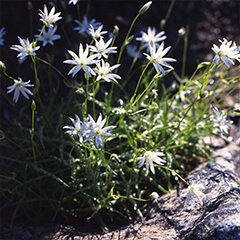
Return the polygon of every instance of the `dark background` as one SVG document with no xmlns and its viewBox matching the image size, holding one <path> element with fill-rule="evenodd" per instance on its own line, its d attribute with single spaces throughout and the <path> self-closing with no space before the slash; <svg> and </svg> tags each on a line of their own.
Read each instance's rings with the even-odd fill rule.
<svg viewBox="0 0 240 240">
<path fill-rule="evenodd" d="M 164 28 L 167 38 L 165 42 L 165 46 L 174 46 L 178 37 L 178 30 L 182 27 L 187 27 L 189 30 L 188 34 L 189 38 L 188 42 L 187 63 L 186 75 L 190 75 L 195 69 L 197 62 L 201 61 L 212 60 L 214 55 L 211 49 L 213 43 L 219 44 L 218 40 L 224 38 L 228 40 L 235 40 L 237 44 L 240 39 L 240 1 L 228 0 L 212 0 L 190 1 L 176 0 L 169 18 Z M 72 28 L 78 26 L 72 21 L 79 18 L 77 11 L 77 5 L 68 5 L 68 0 L 45 1 L 35 0 L 31 0 L 32 9 L 28 7 L 29 5 L 27 0 L 0 0 L 0 28 L 4 26 L 7 33 L 4 35 L 5 45 L 0 47 L 0 60 L 4 62 L 14 77 L 21 76 L 26 80 L 32 77 L 33 72 L 29 70 L 30 59 L 27 59 L 21 67 L 19 66 L 16 58 L 17 52 L 9 49 L 13 44 L 19 44 L 17 37 L 28 38 L 32 41 L 34 36 L 42 26 L 42 22 L 39 21 L 39 9 L 43 9 L 44 3 L 47 4 L 49 11 L 54 4 L 57 10 L 62 12 L 63 19 L 59 21 L 57 34 L 62 36 L 61 40 L 55 41 L 54 51 L 49 44 L 44 48 L 44 54 L 49 50 L 54 56 L 65 75 L 70 68 L 61 62 L 67 59 L 66 53 L 68 49 L 76 51 L 81 40 L 77 32 L 73 32 Z M 126 34 L 130 24 L 140 8 L 147 2 L 138 0 L 108 1 L 85 1 L 81 0 L 79 4 L 80 14 L 80 19 L 85 15 L 90 19 L 95 18 L 98 22 L 102 22 L 104 26 L 104 30 L 112 31 L 115 24 L 120 27 L 120 34 L 116 42 L 119 47 Z M 150 9 L 143 15 L 138 20 L 133 30 L 136 38 L 141 35 L 140 31 L 145 31 L 148 26 L 155 27 L 160 32 L 160 23 L 165 17 L 171 1 L 158 0 L 153 2 Z M 180 72 L 182 63 L 183 39 L 178 44 L 170 56 L 178 60 L 174 65 L 175 69 Z M 63 25 L 66 30 L 67 37 L 62 33 Z M 37 52 L 40 54 L 43 48 Z"/>
</svg>

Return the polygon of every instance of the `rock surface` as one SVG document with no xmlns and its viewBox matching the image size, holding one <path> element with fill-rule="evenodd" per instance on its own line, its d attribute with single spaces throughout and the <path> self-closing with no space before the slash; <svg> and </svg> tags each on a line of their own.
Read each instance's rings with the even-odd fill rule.
<svg viewBox="0 0 240 240">
<path fill-rule="evenodd" d="M 187 181 L 202 183 L 205 185 L 205 198 L 202 206 L 197 203 L 192 210 L 188 206 L 184 207 L 185 199 L 181 197 L 181 190 L 174 190 L 169 194 L 167 194 L 155 200 L 147 206 L 144 212 L 146 218 L 144 222 L 136 224 L 120 231 L 103 235 L 101 239 L 190 239 L 213 239 L 217 240 L 240 239 L 240 180 L 236 173 L 235 159 L 240 155 L 240 149 L 233 142 L 226 147 L 215 152 L 215 162 L 208 162 L 200 166 L 188 177 Z M 117 237 L 120 233 L 120 238 Z"/>
</svg>

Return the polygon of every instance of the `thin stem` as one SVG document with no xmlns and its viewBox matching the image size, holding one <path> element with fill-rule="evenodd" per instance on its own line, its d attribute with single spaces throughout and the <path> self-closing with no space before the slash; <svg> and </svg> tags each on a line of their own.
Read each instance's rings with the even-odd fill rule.
<svg viewBox="0 0 240 240">
<path fill-rule="evenodd" d="M 32 147 L 33 155 L 35 163 L 37 163 L 36 159 L 36 155 L 35 151 L 34 142 L 33 137 L 34 139 L 34 112 L 36 108 L 36 106 L 34 101 L 33 99 L 32 106 L 32 126 L 30 131 L 31 139 Z"/>
<path fill-rule="evenodd" d="M 41 112 L 43 116 L 44 119 L 54 133 L 54 130 L 48 119 L 44 109 L 42 101 L 38 90 L 40 85 L 40 83 L 37 72 L 36 61 L 36 56 L 34 55 L 32 56 L 31 57 L 34 67 L 34 71 L 35 79 L 36 86 L 35 89 L 37 94 L 38 100 L 40 106 Z"/>
<path fill-rule="evenodd" d="M 183 56 L 182 69 L 181 74 L 181 78 L 183 79 L 185 74 L 186 64 L 187 54 L 188 40 L 188 36 L 189 35 L 185 34 L 184 39 L 184 43 Z"/>
<path fill-rule="evenodd" d="M 170 171 L 177 175 L 181 180 L 189 186 L 189 184 L 186 180 L 173 170 L 165 166 L 159 165 L 158 166 L 160 167 Z"/>
<path fill-rule="evenodd" d="M 133 96 L 130 101 L 130 108 L 136 103 L 136 99 L 134 103 L 133 105 L 132 103 L 136 95 L 141 81 L 143 77 L 145 72 L 146 72 L 146 70 L 150 64 L 152 62 L 148 62 L 141 74 L 139 79 L 134 93 Z"/>
<path fill-rule="evenodd" d="M 35 57 L 36 59 L 48 65 L 52 68 L 61 76 L 68 82 L 70 83 L 70 82 L 58 69 L 48 62 L 42 59 L 37 57 L 36 55 Z"/>
<path fill-rule="evenodd" d="M 170 15 L 173 8 L 173 6 L 176 0 L 172 0 L 167 12 L 165 18 L 164 17 L 165 23 L 161 28 L 162 29 L 163 29 Z"/>
<path fill-rule="evenodd" d="M 131 31 L 137 19 L 141 14 L 139 12 L 136 17 L 134 19 L 125 38 L 124 42 L 120 50 L 119 56 L 118 57 L 117 64 L 121 63 L 120 62 L 121 57 L 126 45 L 128 44 L 128 39 Z M 115 73 L 117 73 L 117 69 L 116 68 Z"/>
</svg>

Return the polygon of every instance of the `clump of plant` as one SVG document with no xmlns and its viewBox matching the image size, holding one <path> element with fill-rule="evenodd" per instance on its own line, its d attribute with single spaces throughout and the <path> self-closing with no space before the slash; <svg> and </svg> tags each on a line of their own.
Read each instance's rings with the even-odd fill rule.
<svg viewBox="0 0 240 240">
<path fill-rule="evenodd" d="M 235 43 L 224 39 L 219 47 L 214 45 L 213 50 L 216 54 L 212 63 L 206 62 L 200 63 L 191 77 L 179 76 L 174 69 L 174 63 L 177 59 L 167 56 L 170 52 L 171 47 L 165 47 L 166 37 L 164 31 L 159 32 L 153 27 L 149 27 L 147 32 L 142 32 L 142 36 L 135 36 L 133 32 L 135 21 L 150 8 L 152 2 L 148 2 L 138 11 L 121 46 L 115 46 L 115 41 L 121 33 L 117 26 L 113 27 L 113 32 L 108 34 L 103 25 L 94 19 L 89 21 L 86 16 L 74 22 L 78 24 L 72 33 L 80 36 L 80 41 L 74 43 L 68 38 L 68 51 L 64 53 L 67 57 L 59 62 L 54 55 L 62 49 L 54 49 L 54 43 L 67 36 L 57 34 L 58 24 L 69 29 L 68 23 L 64 21 L 64 16 L 52 6 L 51 10 L 44 4 L 44 11 L 40 10 L 40 20 L 43 24 L 37 35 L 33 39 L 17 37 L 20 45 L 12 45 L 11 49 L 18 52 L 19 67 L 23 69 L 31 66 L 32 76 L 31 80 L 26 80 L 21 76 L 11 76 L 11 66 L 6 66 L 1 58 L 1 81 L 9 83 L 8 89 L 1 89 L 1 107 L 4 113 L 0 121 L 1 168 L 0 173 L 2 210 L 12 208 L 11 224 L 18 215 L 24 214 L 24 218 L 40 220 L 48 215 L 53 222 L 58 216 L 95 219 L 102 228 L 106 228 L 105 220 L 120 218 L 130 220 L 137 214 L 142 216 L 141 209 L 142 203 L 150 201 L 152 192 L 165 193 L 171 190 L 171 186 L 179 180 L 183 180 L 184 174 L 205 158 L 211 159 L 208 146 L 203 141 L 204 137 L 216 134 L 227 134 L 232 122 L 227 120 L 226 114 L 218 111 L 219 95 L 227 86 L 240 81 L 238 76 L 229 77 L 230 73 L 237 71 L 238 67 L 229 70 L 236 60 L 240 60 L 239 50 Z M 174 84 L 167 87 L 164 81 L 170 75 L 175 78 Z M 186 194 L 188 203 L 193 195 L 194 190 L 191 184 Z M 3 27 L 0 32 L 0 45 L 4 45 L 3 37 L 6 32 Z M 127 66 L 122 67 L 123 56 L 129 60 Z M 68 4 L 81 5 L 81 2 L 71 0 Z M 134 86 L 129 86 L 132 78 L 137 80 Z M 181 31 L 180 37 L 187 38 L 187 33 Z M 45 46 L 51 46 L 52 55 L 46 50 Z M 219 87 L 220 82 L 224 82 L 223 87 Z M 219 71 L 223 72 L 219 78 Z M 137 39 L 136 45 L 132 44 Z M 213 79 L 217 80 L 212 84 Z"/>
</svg>

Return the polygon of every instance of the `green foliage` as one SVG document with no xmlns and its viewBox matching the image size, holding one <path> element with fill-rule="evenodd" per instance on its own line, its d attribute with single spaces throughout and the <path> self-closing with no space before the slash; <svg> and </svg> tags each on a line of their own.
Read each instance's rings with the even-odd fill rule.
<svg viewBox="0 0 240 240">
<path fill-rule="evenodd" d="M 142 67 L 135 68 L 136 58 L 130 64 L 129 71 L 121 72 L 122 81 L 118 84 L 98 82 L 79 72 L 79 77 L 72 79 L 54 67 L 54 63 L 44 60 L 38 55 L 32 57 L 33 74 L 36 86 L 32 102 L 21 98 L 22 107 L 19 103 L 14 104 L 3 88 L 0 93 L 7 100 L 1 103 L 1 107 L 8 110 L 11 115 L 1 117 L 0 149 L 1 147 L 0 173 L 2 210 L 13 209 L 11 217 L 12 223 L 18 215 L 24 214 L 25 218 L 39 220 L 50 215 L 53 222 L 58 216 L 70 216 L 88 219 L 94 218 L 102 228 L 106 228 L 105 217 L 115 220 L 116 216 L 130 220 L 137 214 L 141 216 L 141 205 L 148 200 L 152 192 L 164 193 L 169 191 L 176 182 L 203 159 L 209 158 L 209 147 L 202 141 L 205 136 L 211 136 L 213 132 L 212 124 L 209 120 L 209 112 L 211 105 L 220 103 L 221 99 L 217 98 L 226 87 L 239 81 L 239 76 L 233 77 L 238 68 L 223 71 L 219 78 L 219 70 L 221 66 L 208 63 L 200 63 L 195 72 L 190 78 L 179 77 L 175 71 L 169 70 L 164 74 L 156 73 L 154 67 L 146 60 L 142 60 Z M 93 141 L 81 143 L 77 139 L 64 133 L 63 126 L 71 124 L 68 118 L 78 114 L 83 121 L 89 113 L 93 115 L 95 120 L 100 113 L 107 117 L 107 125 L 114 125 L 118 127 L 111 131 L 116 135 L 104 139 L 104 147 L 96 148 Z M 142 157 L 145 151 L 151 150 L 165 153 L 166 166 L 155 165 L 155 175 L 150 172 L 147 177 L 144 169 L 138 168 L 138 158 Z M 125 48 L 133 40 L 133 35 L 129 37 L 134 24 L 132 24 L 120 50 L 117 62 L 121 64 L 121 58 Z M 133 75 L 138 79 L 133 92 L 125 88 Z M 165 86 L 164 79 L 169 75 L 177 80 L 169 87 Z M 209 81 L 213 78 L 217 79 L 216 83 L 209 88 Z M 8 67 L 3 73 L 12 79 L 7 73 Z M 48 68 L 48 72 L 42 70 Z"/>
</svg>

